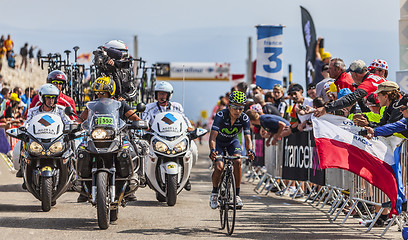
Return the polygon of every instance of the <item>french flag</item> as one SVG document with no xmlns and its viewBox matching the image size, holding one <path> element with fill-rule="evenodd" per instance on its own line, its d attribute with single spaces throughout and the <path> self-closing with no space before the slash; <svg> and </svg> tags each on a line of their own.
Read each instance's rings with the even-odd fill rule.
<svg viewBox="0 0 408 240">
<path fill-rule="evenodd" d="M 312 117 L 315 140 L 321 168 L 339 168 L 353 172 L 384 192 L 389 198 L 392 203 L 391 214 L 399 214 L 401 211 L 401 205 L 405 200 L 402 181 L 401 164 L 399 160 L 401 150 L 401 146 L 402 139 L 394 136 L 388 137 L 376 137 L 370 140 L 357 134 L 362 128 L 358 127 L 350 120 L 346 118 L 329 114 L 325 114 L 319 118 Z"/>
</svg>

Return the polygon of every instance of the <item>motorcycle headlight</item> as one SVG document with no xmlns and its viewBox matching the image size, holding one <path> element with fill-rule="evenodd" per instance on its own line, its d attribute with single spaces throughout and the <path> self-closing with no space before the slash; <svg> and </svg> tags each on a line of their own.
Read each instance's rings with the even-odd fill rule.
<svg viewBox="0 0 408 240">
<path fill-rule="evenodd" d="M 160 152 L 166 152 L 168 150 L 168 146 L 164 143 L 160 141 L 157 141 L 153 143 L 154 150 Z"/>
<path fill-rule="evenodd" d="M 101 128 L 96 128 L 98 129 L 94 129 L 91 134 L 91 137 L 96 140 L 101 140 L 109 138 L 108 134 L 106 130 Z"/>
<path fill-rule="evenodd" d="M 56 142 L 49 147 L 49 151 L 53 153 L 58 153 L 62 151 L 63 150 L 63 146 L 62 142 L 58 141 L 59 142 Z"/>
<path fill-rule="evenodd" d="M 33 141 L 33 142 L 30 143 L 29 148 L 30 152 L 34 153 L 38 153 L 37 154 L 42 152 L 43 148 L 42 145 L 41 145 L 38 143 Z"/>
<path fill-rule="evenodd" d="M 175 151 L 179 153 L 185 151 L 187 147 L 187 140 L 185 139 L 177 144 L 176 145 L 174 148 Z"/>
</svg>

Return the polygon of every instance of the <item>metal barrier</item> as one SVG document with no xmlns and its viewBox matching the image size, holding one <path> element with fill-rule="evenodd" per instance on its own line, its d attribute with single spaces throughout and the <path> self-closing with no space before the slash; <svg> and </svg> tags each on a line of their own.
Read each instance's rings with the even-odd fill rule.
<svg viewBox="0 0 408 240">
<path fill-rule="evenodd" d="M 282 197 L 294 180 L 297 187 L 294 196 L 299 192 L 303 192 L 299 181 L 303 181 L 309 193 L 305 198 L 304 202 L 311 200 L 310 204 L 317 202 L 315 206 L 318 210 L 322 208 L 330 202 L 330 207 L 327 212 L 331 215 L 335 214 L 332 219 L 333 223 L 348 207 L 348 211 L 341 223 L 342 225 L 353 214 L 358 214 L 361 219 L 370 220 L 371 224 L 367 227 L 366 232 L 369 232 L 373 227 L 375 223 L 387 207 L 385 203 L 391 200 L 379 189 L 375 187 L 365 180 L 357 175 L 347 171 L 339 169 L 325 169 L 325 184 L 313 184 L 312 171 L 317 169 L 315 163 L 307 165 L 308 173 L 306 179 L 292 179 L 284 176 L 289 162 L 291 166 L 299 164 L 299 152 L 296 147 L 288 146 L 288 139 L 286 138 L 275 146 L 265 147 L 265 164 L 267 172 L 258 176 L 259 180 L 254 189 L 255 193 L 267 195 L 273 188 L 278 190 L 277 195 Z M 407 154 L 408 146 L 407 141 L 405 141 L 401 152 L 400 159 L 402 167 L 402 176 L 405 195 L 408 196 Z M 396 221 L 400 230 L 408 215 L 405 211 L 400 216 L 394 215 L 385 227 L 381 235 L 382 237 Z M 309 139 L 308 146 L 299 146 L 305 155 L 309 154 L 313 151 L 314 141 Z M 372 214 L 373 206 L 376 206 L 378 210 L 377 214 Z M 286 185 L 283 180 L 289 181 Z M 309 155 L 309 159 L 314 158 Z M 294 138 L 298 138 L 295 134 Z"/>
</svg>

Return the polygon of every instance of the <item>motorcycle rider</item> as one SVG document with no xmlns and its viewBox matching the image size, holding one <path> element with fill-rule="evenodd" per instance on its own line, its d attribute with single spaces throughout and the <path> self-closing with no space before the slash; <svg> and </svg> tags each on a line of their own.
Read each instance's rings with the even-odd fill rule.
<svg viewBox="0 0 408 240">
<path fill-rule="evenodd" d="M 133 80 L 132 75 L 132 59 L 129 55 L 127 46 L 123 41 L 119 40 L 112 40 L 105 43 L 104 46 L 99 47 L 97 51 L 94 51 L 95 59 L 94 57 L 94 62 L 97 67 L 98 71 L 98 75 L 103 75 L 112 77 L 117 87 L 116 97 L 122 97 L 128 101 L 133 101 L 136 95 L 137 89 Z"/>
<path fill-rule="evenodd" d="M 91 88 L 95 94 L 98 99 L 94 100 L 97 101 L 102 98 L 111 98 L 114 96 L 116 89 L 116 84 L 110 77 L 104 76 L 96 79 L 94 83 L 92 84 Z M 128 119 L 134 121 L 141 120 L 136 114 L 136 113 L 125 101 L 121 101 L 121 106 L 119 110 L 119 117 L 122 119 Z M 81 123 L 88 118 L 88 109 L 85 109 L 80 116 L 76 121 L 76 123 Z M 76 202 L 85 202 L 89 199 L 84 195 L 80 194 Z M 136 201 L 136 198 L 133 194 L 126 197 L 126 201 Z"/>
<path fill-rule="evenodd" d="M 243 131 L 245 142 L 245 147 L 248 153 L 248 157 L 253 160 L 255 155 L 252 149 L 252 144 L 250 132 L 250 121 L 248 116 L 243 112 L 247 99 L 245 93 L 237 91 L 233 91 L 229 96 L 229 103 L 228 108 L 221 110 L 215 115 L 213 125 L 211 129 L 209 142 L 210 152 L 210 159 L 214 161 L 214 171 L 212 175 L 213 190 L 212 190 L 210 198 L 210 207 L 215 210 L 218 206 L 218 198 L 219 184 L 222 172 L 224 168 L 224 162 L 220 159 L 216 159 L 217 155 L 224 155 L 224 149 L 226 149 L 229 155 L 238 156 L 242 156 L 242 149 L 237 136 L 239 132 L 243 129 Z M 241 160 L 239 159 L 234 160 L 234 170 L 233 170 L 236 186 L 236 201 L 237 207 L 242 208 L 243 204 L 240 197 L 241 169 Z"/>
<path fill-rule="evenodd" d="M 53 70 L 55 71 L 50 72 L 47 77 L 47 83 L 49 83 L 55 85 L 58 89 L 60 93 L 58 99 L 59 100 L 55 103 L 63 107 L 70 106 L 73 110 L 76 115 L 76 109 L 74 100 L 70 97 L 62 93 L 62 92 L 66 85 L 67 81 L 67 76 L 62 71 L 58 70 Z M 36 107 L 42 104 L 41 99 L 40 101 L 39 95 L 36 95 L 33 99 L 30 105 L 30 108 Z"/>
<path fill-rule="evenodd" d="M 155 84 L 154 90 L 155 98 L 158 102 L 153 102 L 146 105 L 146 108 L 142 115 L 142 119 L 148 121 L 150 127 L 153 122 L 156 115 L 161 112 L 172 111 L 177 112 L 182 114 L 186 123 L 188 127 L 187 130 L 192 131 L 194 130 L 189 120 L 184 114 L 184 110 L 181 104 L 176 102 L 170 102 L 173 92 L 173 87 L 169 82 L 162 81 Z M 194 157 L 198 157 L 198 152 L 197 147 L 194 141 L 193 140 L 191 146 Z M 185 190 L 190 191 L 191 189 L 191 184 L 188 179 L 185 186 L 184 185 Z"/>
<path fill-rule="evenodd" d="M 57 104 L 57 99 L 59 99 L 60 92 L 58 88 L 53 84 L 47 83 L 40 87 L 39 94 L 38 93 L 40 105 L 36 107 L 28 109 L 27 120 L 25 121 L 23 126 L 27 126 L 30 122 L 33 117 L 38 114 L 44 112 L 50 112 L 59 115 L 64 123 L 65 124 L 71 124 L 73 121 L 66 115 L 64 111 L 65 107 Z M 21 148 L 21 141 L 18 141 L 13 150 L 13 161 L 15 169 L 19 169 L 15 176 L 19 177 L 23 177 L 22 171 L 20 165 L 19 157 Z"/>
</svg>

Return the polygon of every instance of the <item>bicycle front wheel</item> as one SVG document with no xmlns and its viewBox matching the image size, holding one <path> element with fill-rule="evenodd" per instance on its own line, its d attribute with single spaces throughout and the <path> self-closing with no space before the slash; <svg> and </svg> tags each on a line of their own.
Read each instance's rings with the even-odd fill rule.
<svg viewBox="0 0 408 240">
<path fill-rule="evenodd" d="M 219 204 L 220 218 L 221 228 L 219 229 L 224 229 L 225 227 L 226 222 L 225 215 L 226 209 L 228 206 L 227 204 L 228 202 L 225 197 L 227 196 L 225 194 L 226 190 L 226 184 L 227 182 L 225 178 L 225 174 L 223 174 L 220 181 L 219 188 L 218 198 Z"/>
<path fill-rule="evenodd" d="M 235 224 L 236 210 L 236 191 L 234 175 L 233 176 L 232 170 L 228 175 L 226 181 L 226 186 L 225 197 L 227 202 L 226 206 L 225 215 L 225 219 L 227 227 L 228 234 L 230 235 L 233 233 Z"/>
</svg>

